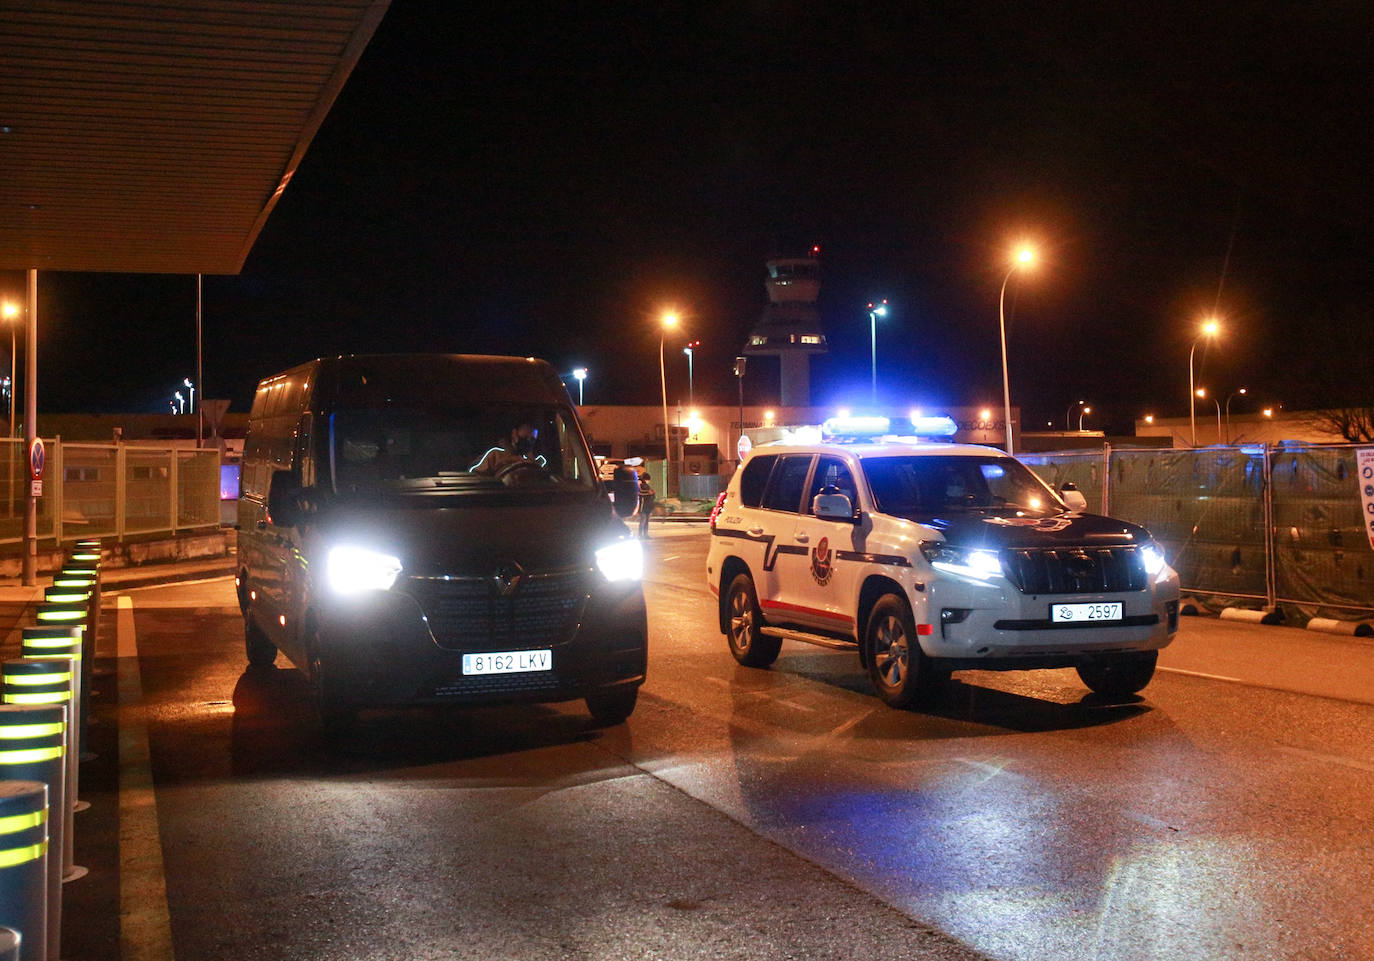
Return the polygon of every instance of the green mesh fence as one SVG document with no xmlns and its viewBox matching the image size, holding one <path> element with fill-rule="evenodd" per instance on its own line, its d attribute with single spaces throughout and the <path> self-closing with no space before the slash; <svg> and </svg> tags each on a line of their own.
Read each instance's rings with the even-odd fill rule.
<svg viewBox="0 0 1374 961">
<path fill-rule="evenodd" d="M 1268 598 L 1299 607 L 1305 614 L 1353 618 L 1374 611 L 1374 553 L 1365 529 L 1356 470 L 1356 448 L 1344 446 L 1282 446 L 1186 450 L 1111 450 L 1105 512 L 1145 526 L 1164 548 L 1186 591 L 1222 597 Z M 1022 456 L 1043 479 L 1057 486 L 1070 480 L 1084 493 L 1093 511 L 1103 504 L 1102 452 L 1077 451 Z M 1273 536 L 1266 544 L 1265 515 L 1265 477 L 1270 479 Z"/>
</svg>

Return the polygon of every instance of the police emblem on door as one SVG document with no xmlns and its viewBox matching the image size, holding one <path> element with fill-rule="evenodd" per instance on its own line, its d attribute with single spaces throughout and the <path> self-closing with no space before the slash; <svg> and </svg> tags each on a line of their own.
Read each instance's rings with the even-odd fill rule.
<svg viewBox="0 0 1374 961">
<path fill-rule="evenodd" d="M 813 578 L 819 586 L 827 586 L 833 575 L 834 556 L 829 547 L 828 538 L 822 538 L 811 553 L 811 571 Z"/>
</svg>

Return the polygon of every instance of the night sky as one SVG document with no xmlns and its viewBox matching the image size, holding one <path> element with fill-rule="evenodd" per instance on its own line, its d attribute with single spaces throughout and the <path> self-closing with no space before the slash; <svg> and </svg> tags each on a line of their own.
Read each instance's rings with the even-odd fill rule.
<svg viewBox="0 0 1374 961">
<path fill-rule="evenodd" d="M 1188 351 L 1201 316 L 1217 311 L 1226 329 L 1216 347 L 1198 349 L 1198 382 L 1224 395 L 1247 386 L 1232 413 L 1279 402 L 1289 409 L 1373 399 L 1374 212 L 1374 7 L 1349 4 L 1034 5 L 914 3 L 900 7 L 778 2 L 627 5 L 395 1 L 238 276 L 205 278 L 205 390 L 244 411 L 257 378 L 323 353 L 412 350 L 536 354 L 563 370 L 587 366 L 586 403 L 658 403 L 658 312 L 671 305 L 688 317 L 687 331 L 668 340 L 668 400 L 687 400 L 686 339 L 702 341 L 694 366 L 697 403 L 736 401 L 731 363 L 764 307 L 764 260 L 822 247 L 822 316 L 832 351 L 812 363 L 814 403 L 864 402 L 869 390 L 869 300 L 888 297 L 893 313 L 878 326 L 880 393 L 895 405 L 1001 404 L 997 301 L 1013 242 L 1028 237 L 1040 245 L 1042 263 L 1008 288 L 1012 397 L 1028 427 L 1063 426 L 1066 408 L 1083 398 L 1099 411 L 1083 425 L 1125 432 L 1141 414 L 1187 415 Z M 40 392 L 44 411 L 157 411 L 195 365 L 195 277 L 51 274 L 40 277 Z M 751 360 L 745 401 L 776 402 L 777 374 Z"/>
</svg>

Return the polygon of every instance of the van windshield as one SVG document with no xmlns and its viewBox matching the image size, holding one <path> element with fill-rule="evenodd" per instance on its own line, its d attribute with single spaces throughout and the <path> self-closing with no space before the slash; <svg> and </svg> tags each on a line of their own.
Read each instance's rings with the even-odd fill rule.
<svg viewBox="0 0 1374 961">
<path fill-rule="evenodd" d="M 334 410 L 327 418 L 327 461 L 334 493 L 364 493 L 386 490 L 484 489 L 573 490 L 595 491 L 597 476 L 570 413 L 559 408 L 509 405 L 466 407 L 388 405 L 374 408 Z"/>
<path fill-rule="evenodd" d="M 985 457 L 923 455 L 865 457 L 862 464 L 879 511 L 896 516 L 917 519 L 948 512 L 1003 510 L 1038 516 L 1057 515 L 1066 510 L 1061 501 L 1024 465 L 1010 457 Z"/>
</svg>

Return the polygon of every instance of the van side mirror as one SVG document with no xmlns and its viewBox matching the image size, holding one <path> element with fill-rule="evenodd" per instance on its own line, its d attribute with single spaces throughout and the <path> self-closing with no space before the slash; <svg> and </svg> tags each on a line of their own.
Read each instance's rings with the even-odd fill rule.
<svg viewBox="0 0 1374 961">
<path fill-rule="evenodd" d="M 812 512 L 816 517 L 824 519 L 857 523 L 858 517 L 848 496 L 839 492 L 829 493 L 824 490 L 813 497 L 812 506 Z"/>
<path fill-rule="evenodd" d="M 636 472 L 631 468 L 619 466 L 614 469 L 610 487 L 613 503 L 613 508 L 616 515 L 622 518 L 626 518 L 633 515 L 637 506 L 639 485 Z"/>
<path fill-rule="evenodd" d="M 1086 498 L 1072 482 L 1065 482 L 1059 486 L 1059 494 L 1071 511 L 1086 511 L 1088 507 Z"/>
<path fill-rule="evenodd" d="M 301 511 L 300 497 L 302 488 L 299 481 L 290 470 L 278 470 L 273 472 L 270 480 L 267 501 L 268 517 L 271 523 L 277 526 L 294 526 L 299 522 Z"/>
</svg>

